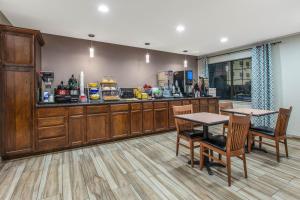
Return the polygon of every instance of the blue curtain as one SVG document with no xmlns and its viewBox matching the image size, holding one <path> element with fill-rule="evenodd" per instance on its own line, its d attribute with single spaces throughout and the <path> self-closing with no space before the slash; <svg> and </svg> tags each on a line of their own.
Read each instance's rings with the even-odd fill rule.
<svg viewBox="0 0 300 200">
<path fill-rule="evenodd" d="M 204 74 L 205 78 L 209 78 L 209 74 L 208 65 L 208 59 L 206 56 L 203 60 L 205 68 Z"/>
<path fill-rule="evenodd" d="M 258 46 L 252 49 L 252 80 L 251 82 L 252 108 L 270 110 L 274 110 L 273 95 L 273 82 L 272 63 L 272 59 L 271 44 L 263 44 L 265 45 Z M 257 126 L 269 126 L 274 127 L 274 115 L 269 116 L 261 117 L 254 118 L 253 123 Z"/>
</svg>

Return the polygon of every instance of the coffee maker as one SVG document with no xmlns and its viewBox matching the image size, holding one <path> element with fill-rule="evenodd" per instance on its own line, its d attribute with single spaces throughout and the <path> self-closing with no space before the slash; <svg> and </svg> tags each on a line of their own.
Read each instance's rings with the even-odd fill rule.
<svg viewBox="0 0 300 200">
<path fill-rule="evenodd" d="M 54 101 L 54 90 L 53 86 L 54 78 L 54 72 L 41 71 L 40 74 L 41 85 L 40 90 L 40 102 L 47 103 L 53 103 Z"/>
</svg>

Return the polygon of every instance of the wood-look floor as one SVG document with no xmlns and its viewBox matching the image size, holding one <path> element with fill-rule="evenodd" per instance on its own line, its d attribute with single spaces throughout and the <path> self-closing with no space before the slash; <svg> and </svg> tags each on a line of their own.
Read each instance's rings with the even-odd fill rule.
<svg viewBox="0 0 300 200">
<path fill-rule="evenodd" d="M 175 131 L 165 134 L 150 136 L 67 151 L 0 163 L 0 199 L 107 199 L 150 199 L 186 199 L 190 200 L 195 199 L 300 199 L 300 141 L 294 140 L 289 140 L 290 159 L 282 158 L 280 165 L 276 162 L 274 151 L 270 149 L 269 153 L 255 152 L 247 154 L 248 174 L 248 179 L 243 178 L 242 162 L 238 159 L 233 159 L 233 182 L 232 187 L 227 187 L 226 168 L 213 168 L 215 175 L 209 176 L 206 170 L 200 171 L 197 164 L 193 170 L 187 163 L 188 159 L 188 150 L 181 147 L 179 156 L 175 157 Z M 196 157 L 200 156 L 197 149 Z"/>
</svg>

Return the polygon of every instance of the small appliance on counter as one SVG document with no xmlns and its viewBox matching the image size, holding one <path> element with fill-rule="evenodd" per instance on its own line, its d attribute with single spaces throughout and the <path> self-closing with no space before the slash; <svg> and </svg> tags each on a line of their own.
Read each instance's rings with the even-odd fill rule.
<svg viewBox="0 0 300 200">
<path fill-rule="evenodd" d="M 79 100 L 79 85 L 77 79 L 73 76 L 75 75 L 72 75 L 68 82 L 69 91 L 71 98 L 71 102 L 73 103 L 77 103 Z"/>
<path fill-rule="evenodd" d="M 100 87 L 103 100 L 107 101 L 111 101 L 120 100 L 120 92 L 116 81 L 112 79 L 113 78 L 109 76 L 105 76 L 100 83 Z"/>
<path fill-rule="evenodd" d="M 128 99 L 134 98 L 134 88 L 120 88 L 120 94 L 121 98 Z"/>
<path fill-rule="evenodd" d="M 60 103 L 69 103 L 71 102 L 71 98 L 69 89 L 67 85 L 66 84 L 65 86 L 63 81 L 61 81 L 60 86 L 59 84 L 55 90 L 55 102 Z"/>
<path fill-rule="evenodd" d="M 54 90 L 53 86 L 54 78 L 54 72 L 49 72 L 43 71 L 39 73 L 40 77 L 40 87 L 39 93 L 40 93 L 39 97 L 39 101 L 43 103 L 53 103 L 54 101 Z"/>
</svg>

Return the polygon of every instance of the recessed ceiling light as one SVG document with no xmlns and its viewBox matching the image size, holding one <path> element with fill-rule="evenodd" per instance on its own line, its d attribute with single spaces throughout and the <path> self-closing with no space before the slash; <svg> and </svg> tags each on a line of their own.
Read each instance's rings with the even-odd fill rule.
<svg viewBox="0 0 300 200">
<path fill-rule="evenodd" d="M 220 40 L 221 43 L 224 43 L 228 42 L 228 38 L 226 37 L 222 37 Z"/>
<path fill-rule="evenodd" d="M 182 25 L 178 25 L 176 28 L 177 33 L 178 32 L 182 32 L 185 31 L 185 27 Z"/>
<path fill-rule="evenodd" d="M 100 6 L 99 4 L 98 11 L 104 13 L 108 13 L 109 11 L 109 7 L 107 5 L 101 4 Z"/>
</svg>

